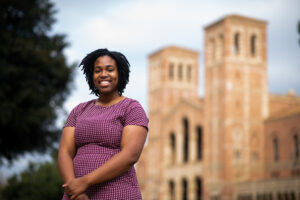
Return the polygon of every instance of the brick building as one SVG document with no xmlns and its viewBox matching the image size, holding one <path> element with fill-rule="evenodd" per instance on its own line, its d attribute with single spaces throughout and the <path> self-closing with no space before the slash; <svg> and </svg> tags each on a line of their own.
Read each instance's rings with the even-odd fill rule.
<svg viewBox="0 0 300 200">
<path fill-rule="evenodd" d="M 210 25 L 205 28 L 205 98 L 198 97 L 198 52 L 192 50 L 174 46 L 170 46 L 152 53 L 149 57 L 149 89 L 148 114 L 150 119 L 148 140 L 137 167 L 139 180 L 144 200 L 197 200 L 204 199 L 219 200 L 223 199 L 246 200 L 300 200 L 300 98 L 291 91 L 286 95 L 276 95 L 268 93 L 267 79 L 267 33 L 265 21 L 234 15 L 230 15 Z"/>
</svg>

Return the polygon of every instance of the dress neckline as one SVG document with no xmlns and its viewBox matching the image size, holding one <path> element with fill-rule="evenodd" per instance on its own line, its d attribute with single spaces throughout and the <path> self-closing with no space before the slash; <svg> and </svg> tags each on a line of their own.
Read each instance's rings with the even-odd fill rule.
<svg viewBox="0 0 300 200">
<path fill-rule="evenodd" d="M 112 107 L 119 104 L 125 100 L 126 99 L 128 98 L 126 97 L 124 97 L 124 98 L 114 104 L 106 106 L 107 105 L 98 105 L 100 104 L 96 105 L 97 101 L 97 99 L 95 99 L 93 100 L 93 104 L 95 107 L 108 108 Z"/>
</svg>

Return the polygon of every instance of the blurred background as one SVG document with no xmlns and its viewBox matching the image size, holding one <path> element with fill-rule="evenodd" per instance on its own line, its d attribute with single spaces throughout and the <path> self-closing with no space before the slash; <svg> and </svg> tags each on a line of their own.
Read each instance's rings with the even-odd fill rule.
<svg viewBox="0 0 300 200">
<path fill-rule="evenodd" d="M 62 193 L 60 186 L 61 182 L 56 166 L 56 158 L 58 143 L 62 127 L 68 114 L 73 107 L 82 102 L 96 97 L 90 94 L 87 84 L 78 64 L 87 53 L 99 48 L 105 48 L 122 52 L 128 59 L 131 65 L 130 81 L 123 95 L 136 99 L 148 110 L 149 55 L 158 50 L 173 45 L 187 48 L 199 53 L 198 61 L 199 65 L 197 95 L 202 99 L 205 95 L 205 35 L 204 28 L 226 16 L 236 14 L 266 21 L 266 36 L 267 88 L 270 93 L 281 95 L 286 95 L 291 88 L 294 94 L 300 94 L 300 58 L 300 16 L 299 12 L 300 2 L 296 0 L 269 0 L 239 1 L 235 0 L 221 1 L 216 0 L 208 1 L 155 0 L 151 1 L 139 0 L 91 1 L 49 0 L 30 0 L 26 1 L 4 0 L 0 3 L 1 14 L 0 55 L 0 121 L 2 130 L 0 140 L 0 192 L 0 199 L 59 199 Z"/>
</svg>

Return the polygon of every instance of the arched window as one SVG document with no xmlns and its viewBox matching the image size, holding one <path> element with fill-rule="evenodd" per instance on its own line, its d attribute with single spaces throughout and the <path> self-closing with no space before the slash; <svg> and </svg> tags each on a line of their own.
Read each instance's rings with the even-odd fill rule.
<svg viewBox="0 0 300 200">
<path fill-rule="evenodd" d="M 182 80 L 183 68 L 182 64 L 179 64 L 178 69 L 178 79 L 181 80 Z"/>
<path fill-rule="evenodd" d="M 255 56 L 256 50 L 256 36 L 254 35 L 252 35 L 250 39 L 250 51 L 252 56 Z"/>
<path fill-rule="evenodd" d="M 176 155 L 176 141 L 175 134 L 172 132 L 170 135 L 170 139 L 171 153 L 172 163 L 175 163 Z"/>
<path fill-rule="evenodd" d="M 241 153 L 239 149 L 238 149 L 234 151 L 234 158 L 238 161 L 240 159 L 241 155 Z"/>
<path fill-rule="evenodd" d="M 182 200 L 188 200 L 188 183 L 186 179 L 184 178 L 182 181 Z"/>
<path fill-rule="evenodd" d="M 296 200 L 296 196 L 294 192 L 291 192 L 290 195 L 290 200 Z"/>
<path fill-rule="evenodd" d="M 268 196 L 269 200 L 273 200 L 273 196 L 272 193 L 269 193 Z"/>
<path fill-rule="evenodd" d="M 263 194 L 257 194 L 257 200 L 263 200 Z"/>
<path fill-rule="evenodd" d="M 278 152 L 279 154 L 278 140 L 276 136 L 273 140 L 273 158 L 276 163 L 279 159 L 279 156 Z"/>
<path fill-rule="evenodd" d="M 202 128 L 201 126 L 197 126 L 196 135 L 197 139 L 196 137 L 197 141 L 197 160 L 201 160 L 202 158 Z"/>
<path fill-rule="evenodd" d="M 189 83 L 192 77 L 192 67 L 189 65 L 187 69 L 187 79 Z"/>
<path fill-rule="evenodd" d="M 213 60 L 215 59 L 216 50 L 216 46 L 214 38 L 211 38 L 209 42 L 210 43 L 209 46 L 210 47 L 209 50 L 210 48 L 209 55 L 210 53 L 209 58 Z"/>
<path fill-rule="evenodd" d="M 173 180 L 170 180 L 169 182 L 169 186 L 170 198 L 171 200 L 175 200 L 175 184 Z"/>
<path fill-rule="evenodd" d="M 289 196 L 287 192 L 284 193 L 284 198 L 285 200 L 289 200 Z"/>
<path fill-rule="evenodd" d="M 219 55 L 216 57 L 220 58 L 223 57 L 223 42 L 224 44 L 223 38 L 223 34 L 219 34 L 219 40 L 217 48 L 217 53 L 218 51 L 217 55 Z"/>
<path fill-rule="evenodd" d="M 183 153 L 183 161 L 186 162 L 188 161 L 188 157 L 189 151 L 188 152 L 189 147 L 189 143 L 188 145 L 189 139 L 189 126 L 188 121 L 185 117 L 183 120 L 184 136 Z"/>
<path fill-rule="evenodd" d="M 169 65 L 169 78 L 172 80 L 174 76 L 174 65 L 175 64 L 171 63 Z"/>
<path fill-rule="evenodd" d="M 278 193 L 277 194 L 277 199 L 279 200 L 283 200 L 283 196 L 280 192 Z"/>
<path fill-rule="evenodd" d="M 240 53 L 239 52 L 239 45 L 240 41 L 238 40 L 240 40 L 240 36 L 239 33 L 236 33 L 234 36 L 234 41 L 233 52 L 236 54 Z"/>
<path fill-rule="evenodd" d="M 198 177 L 197 176 L 195 182 L 196 182 L 195 186 L 196 184 L 196 200 L 201 200 L 202 198 L 201 199 L 202 193 L 202 183 L 200 178 Z"/>
<path fill-rule="evenodd" d="M 293 137 L 294 149 L 294 159 L 295 161 L 299 160 L 299 144 L 298 140 L 299 142 L 298 136 L 296 133 Z"/>
</svg>

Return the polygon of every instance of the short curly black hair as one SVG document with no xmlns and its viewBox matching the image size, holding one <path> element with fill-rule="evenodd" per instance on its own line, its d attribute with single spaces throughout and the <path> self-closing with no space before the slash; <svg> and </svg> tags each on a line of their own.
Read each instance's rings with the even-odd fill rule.
<svg viewBox="0 0 300 200">
<path fill-rule="evenodd" d="M 97 96 L 101 96 L 97 87 L 95 87 L 93 79 L 94 68 L 94 64 L 97 58 L 103 56 L 109 56 L 116 61 L 118 73 L 118 84 L 117 86 L 119 95 L 122 95 L 129 81 L 130 65 L 127 59 L 122 53 L 114 51 L 109 51 L 109 50 L 105 48 L 103 49 L 98 49 L 86 55 L 82 60 L 79 66 L 79 67 L 82 66 L 82 70 L 85 75 L 85 77 L 91 91 L 91 94 L 95 94 Z"/>
</svg>

